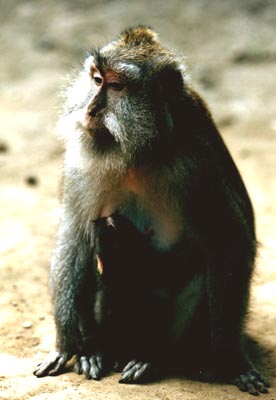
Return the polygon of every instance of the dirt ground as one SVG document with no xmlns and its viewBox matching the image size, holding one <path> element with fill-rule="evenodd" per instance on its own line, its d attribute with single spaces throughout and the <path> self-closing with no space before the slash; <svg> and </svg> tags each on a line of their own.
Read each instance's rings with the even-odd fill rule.
<svg viewBox="0 0 276 400">
<path fill-rule="evenodd" d="M 39 0 L 0 0 L 0 180 L 1 184 L 0 199 L 0 286 L 1 292 L 0 305 L 0 399 L 24 400 L 75 399 L 199 400 L 205 399 L 214 400 L 247 399 L 252 397 L 241 393 L 233 386 L 213 384 L 174 378 L 143 386 L 117 385 L 118 375 L 114 374 L 99 382 L 89 381 L 73 373 L 39 379 L 32 375 L 33 366 L 54 348 L 54 328 L 48 284 L 48 267 L 59 214 L 58 187 L 62 156 L 61 145 L 53 133 L 59 107 L 58 94 L 67 74 L 80 60 L 84 51 L 93 45 L 103 44 L 129 25 L 143 23 L 155 27 L 165 45 L 187 56 L 187 62 L 195 87 L 203 94 L 242 173 L 255 207 L 258 236 L 260 243 L 259 256 L 252 289 L 251 310 L 248 321 L 248 332 L 260 345 L 252 347 L 253 357 L 261 370 L 271 381 L 272 387 L 265 400 L 276 399 L 276 267 L 276 160 L 276 2 L 272 0 L 203 0 L 185 1 L 141 0 L 137 1 L 89 0 L 69 1 Z"/>
</svg>

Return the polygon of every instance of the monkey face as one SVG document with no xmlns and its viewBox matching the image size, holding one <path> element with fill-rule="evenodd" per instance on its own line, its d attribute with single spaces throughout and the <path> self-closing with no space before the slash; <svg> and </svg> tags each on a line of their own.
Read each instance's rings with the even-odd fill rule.
<svg viewBox="0 0 276 400">
<path fill-rule="evenodd" d="M 97 151 L 108 153 L 112 152 L 132 160 L 157 149 L 156 143 L 162 143 L 164 149 L 170 138 L 174 127 L 172 111 L 167 89 L 168 83 L 163 81 L 165 76 L 169 82 L 169 75 L 176 72 L 180 78 L 177 83 L 182 87 L 183 83 L 179 66 L 176 62 L 175 56 L 171 54 L 159 44 L 156 35 L 146 28 L 141 32 L 137 32 L 135 37 L 122 36 L 117 40 L 98 50 L 93 50 L 84 62 L 84 67 L 72 88 L 67 106 L 68 115 L 76 115 L 75 122 L 79 130 L 85 135 L 89 137 L 90 148 Z M 165 70 L 171 72 L 166 75 Z"/>
<path fill-rule="evenodd" d="M 94 87 L 93 90 L 94 95 L 91 99 L 87 107 L 85 116 L 87 131 L 93 136 L 97 132 L 98 128 L 106 127 L 105 121 L 106 109 L 114 109 L 114 103 L 119 100 L 125 91 L 126 83 L 117 74 L 112 71 L 101 72 L 93 62 L 90 68 L 91 83 Z M 113 136 L 116 138 L 116 135 Z"/>
<path fill-rule="evenodd" d="M 127 72 L 140 72 L 137 65 L 118 62 L 114 65 L 101 66 L 99 58 L 97 59 L 91 57 L 91 62 L 89 74 L 91 79 L 91 97 L 86 105 L 85 116 L 83 127 L 86 132 L 91 136 L 94 146 L 104 148 L 104 151 L 119 151 L 126 155 L 133 155 L 139 151 L 143 151 L 157 135 L 154 111 L 150 99 L 148 91 L 143 82 L 138 83 L 129 76 Z"/>
</svg>

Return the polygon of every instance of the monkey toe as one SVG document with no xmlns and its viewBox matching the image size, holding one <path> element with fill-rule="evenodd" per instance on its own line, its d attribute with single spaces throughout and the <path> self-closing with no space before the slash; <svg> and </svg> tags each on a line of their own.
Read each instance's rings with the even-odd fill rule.
<svg viewBox="0 0 276 400">
<path fill-rule="evenodd" d="M 103 372 L 103 364 L 102 355 L 101 353 L 97 353 L 91 356 L 82 356 L 78 358 L 76 362 L 74 367 L 75 371 L 79 374 L 84 374 L 87 380 L 88 379 L 100 380 L 102 376 Z"/>
<path fill-rule="evenodd" d="M 246 372 L 247 373 L 242 374 L 235 379 L 234 378 L 234 383 L 241 391 L 251 393 L 249 394 L 257 396 L 260 394 L 264 394 L 268 393 L 269 384 L 256 370 L 252 369 L 251 369 Z"/>
<path fill-rule="evenodd" d="M 98 354 L 91 356 L 89 360 L 90 362 L 90 374 L 93 379 L 98 380 L 101 378 L 103 370 L 102 357 L 102 355 L 101 354 Z"/>
<path fill-rule="evenodd" d="M 131 360 L 125 367 L 122 372 L 121 379 L 120 377 L 119 383 L 141 383 L 146 381 L 150 379 L 153 373 L 153 371 L 152 364 L 148 362 L 144 362 L 135 360 Z"/>
<path fill-rule="evenodd" d="M 38 364 L 37 366 L 33 372 L 34 375 L 38 377 L 43 377 L 48 375 L 53 376 L 60 374 L 64 369 L 67 362 L 71 357 L 72 356 L 67 353 L 63 353 L 55 352 L 50 354 L 48 358 L 44 361 Z"/>
</svg>

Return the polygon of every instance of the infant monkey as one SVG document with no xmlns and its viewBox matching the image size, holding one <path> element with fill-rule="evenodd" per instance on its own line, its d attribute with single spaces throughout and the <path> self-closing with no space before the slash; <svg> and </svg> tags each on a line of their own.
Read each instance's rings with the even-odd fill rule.
<svg viewBox="0 0 276 400">
<path fill-rule="evenodd" d="M 57 244 L 51 267 L 51 276 L 57 337 L 56 353 L 36 368 L 35 375 L 40 376 L 60 374 L 71 357 L 76 354 L 76 371 L 85 373 L 88 378 L 99 379 L 105 370 L 105 357 L 110 363 L 117 362 L 126 366 L 121 377 L 121 382 L 133 382 L 149 375 L 156 368 L 163 369 L 174 364 L 174 354 L 182 355 L 176 363 L 183 366 L 193 364 L 198 371 L 209 370 L 215 378 L 234 383 L 242 390 L 253 394 L 266 393 L 268 384 L 255 369 L 244 350 L 244 320 L 247 312 L 250 284 L 256 256 L 256 239 L 252 206 L 242 179 L 221 137 L 206 105 L 199 95 L 192 89 L 182 60 L 162 45 L 155 32 L 146 27 L 138 26 L 125 31 L 116 39 L 102 48 L 93 50 L 84 61 L 82 69 L 69 90 L 61 125 L 66 143 L 63 186 L 63 214 L 60 225 Z M 117 255 L 109 235 L 121 244 Z M 114 326 L 114 337 L 104 326 Z M 115 263 L 119 253 L 121 262 Z M 114 338 L 120 345 L 114 346 Z"/>
<path fill-rule="evenodd" d="M 163 268 L 158 263 L 147 242 L 146 238 L 123 216 L 116 214 L 111 217 L 105 218 L 95 221 L 95 261 L 94 266 L 97 270 L 97 286 L 94 309 L 100 351 L 96 353 L 96 359 L 90 362 L 91 368 L 85 370 L 87 365 L 85 357 L 76 364 L 77 372 L 84 372 L 88 378 L 93 377 L 98 378 L 98 373 L 102 369 L 106 374 L 113 366 L 116 371 L 123 370 L 120 380 L 121 383 L 134 383 L 143 382 L 151 378 L 156 374 L 169 342 L 169 328 L 171 324 L 172 312 L 168 298 L 162 289 L 165 285 L 164 281 L 156 281 L 155 276 L 158 268 Z M 105 367 L 98 368 L 99 361 Z M 159 349 L 163 349 L 161 355 Z"/>
</svg>

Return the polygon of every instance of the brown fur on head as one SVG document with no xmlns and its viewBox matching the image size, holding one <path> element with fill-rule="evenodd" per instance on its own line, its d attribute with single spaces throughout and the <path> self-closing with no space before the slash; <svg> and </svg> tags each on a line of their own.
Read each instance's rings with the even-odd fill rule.
<svg viewBox="0 0 276 400">
<path fill-rule="evenodd" d="M 119 60 L 121 61 L 132 62 L 142 66 L 145 63 L 152 63 L 152 68 L 157 67 L 159 63 L 173 64 L 175 67 L 179 60 L 175 55 L 160 43 L 157 33 L 150 28 L 145 26 L 139 25 L 139 26 L 126 29 L 113 41 L 99 50 L 99 52 L 92 51 L 92 54 L 98 54 L 104 59 L 105 57 L 115 62 Z"/>
<path fill-rule="evenodd" d="M 139 26 L 131 28 L 125 30 L 113 41 L 106 46 L 103 47 L 100 51 L 105 54 L 111 50 L 120 54 L 120 57 L 126 58 L 134 60 L 143 62 L 145 58 L 149 56 L 152 52 L 156 52 L 157 50 L 162 48 L 160 42 L 159 42 L 157 33 L 150 28 L 145 26 Z"/>
<path fill-rule="evenodd" d="M 151 45 L 155 45 L 155 46 L 160 43 L 158 39 L 158 37 L 157 33 L 153 31 L 150 27 L 142 26 L 144 25 L 138 25 L 140 26 L 130 28 L 123 31 L 120 36 L 120 40 L 124 45 L 135 46 L 144 45 L 146 44 Z"/>
</svg>

